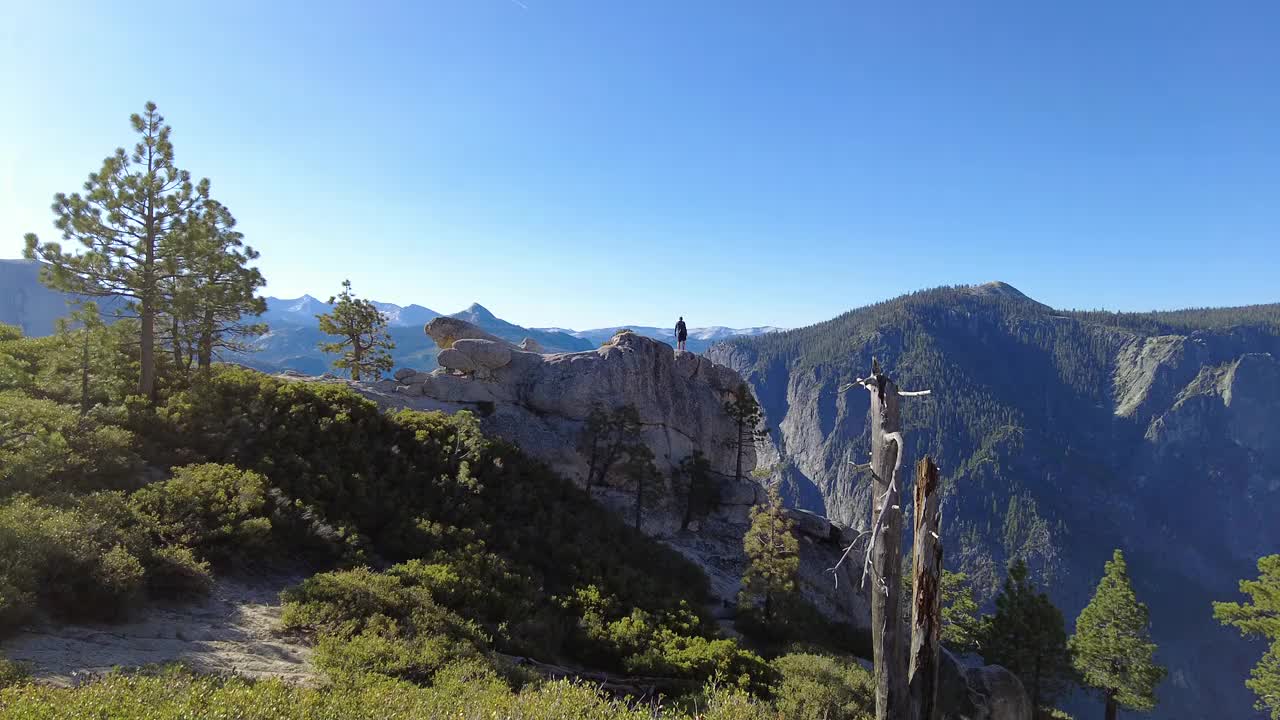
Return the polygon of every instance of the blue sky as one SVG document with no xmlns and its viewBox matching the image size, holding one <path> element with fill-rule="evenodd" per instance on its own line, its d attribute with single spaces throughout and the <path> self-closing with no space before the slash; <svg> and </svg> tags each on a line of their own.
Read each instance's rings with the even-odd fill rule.
<svg viewBox="0 0 1280 720">
<path fill-rule="evenodd" d="M 261 255 L 270 295 L 329 295 L 348 276 L 360 295 L 451 312 L 477 300 L 518 324 L 585 327 L 631 323 L 666 325 L 681 313 L 694 324 L 797 326 L 920 287 L 1001 279 L 1054 306 L 1142 309 L 1280 301 L 1280 4 L 1273 2 L 927 2 L 643 0 L 443 0 L 414 3 L 8 2 L 0 44 L 0 257 L 18 256 L 25 231 L 55 240 L 48 206 L 54 192 L 74 190 L 114 147 L 133 143 L 127 117 L 153 99 L 173 126 L 179 164 L 211 181 Z"/>
</svg>

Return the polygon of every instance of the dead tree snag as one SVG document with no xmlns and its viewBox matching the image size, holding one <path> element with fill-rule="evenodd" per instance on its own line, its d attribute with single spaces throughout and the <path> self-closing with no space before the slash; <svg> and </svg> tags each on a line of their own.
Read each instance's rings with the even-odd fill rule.
<svg viewBox="0 0 1280 720">
<path fill-rule="evenodd" d="M 943 549 L 940 537 L 940 504 L 941 492 L 937 467 L 927 455 L 917 463 L 914 500 L 913 595 L 912 599 L 910 656 L 908 668 L 908 683 L 911 700 L 911 720 L 936 720 L 939 716 L 937 700 L 941 626 L 941 577 Z"/>
</svg>

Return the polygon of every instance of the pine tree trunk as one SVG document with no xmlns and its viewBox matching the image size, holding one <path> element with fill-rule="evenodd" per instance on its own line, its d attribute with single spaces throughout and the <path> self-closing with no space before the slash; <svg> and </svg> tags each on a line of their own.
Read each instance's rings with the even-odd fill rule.
<svg viewBox="0 0 1280 720">
<path fill-rule="evenodd" d="M 156 199 L 149 190 L 145 202 L 145 235 L 143 239 L 142 284 L 139 300 L 140 330 L 140 371 L 138 393 L 151 402 L 155 400 L 155 325 L 159 292 L 155 273 L 157 259 L 156 255 L 158 242 L 156 222 Z M 155 173 L 154 146 L 148 145 L 147 157 L 148 177 Z M 151 131 L 150 112 L 148 118 L 148 135 Z"/>
<path fill-rule="evenodd" d="M 940 715 L 937 699 L 941 626 L 941 578 L 943 549 L 940 538 L 940 509 L 941 489 L 936 466 L 927 455 L 917 463 L 914 500 L 914 525 L 912 623 L 908 684 L 911 697 L 912 720 L 936 720 Z"/>
<path fill-rule="evenodd" d="M 90 384 L 90 345 L 89 328 L 86 327 L 81 330 L 83 336 L 82 355 L 81 361 L 82 365 L 81 370 L 81 399 L 80 403 L 82 416 L 87 415 L 90 408 L 90 396 L 89 392 Z"/>
<path fill-rule="evenodd" d="M 197 365 L 199 369 L 204 370 L 208 369 L 211 365 L 213 343 L 214 337 L 212 311 L 206 311 L 205 317 L 201 327 L 197 360 Z"/>
<path fill-rule="evenodd" d="M 172 351 L 174 362 L 174 367 L 178 369 L 182 368 L 183 364 L 183 357 L 182 346 L 180 338 L 180 327 L 177 319 L 173 318 L 171 323 L 172 343 Z"/>
<path fill-rule="evenodd" d="M 1106 695 L 1105 704 L 1105 720 L 1116 720 L 1118 715 L 1118 709 L 1115 697 L 1114 691 L 1108 691 Z"/>
<path fill-rule="evenodd" d="M 903 720 L 909 716 L 910 704 L 903 644 L 903 624 L 900 619 L 902 516 L 901 484 L 896 474 L 901 455 L 899 399 L 896 386 L 889 378 L 878 374 L 879 391 L 872 391 L 869 421 L 871 426 L 872 502 L 872 541 L 870 589 L 872 617 L 872 632 L 877 720 Z"/>
<path fill-rule="evenodd" d="M 138 388 L 138 394 L 149 400 L 154 400 L 155 372 L 155 358 L 154 354 L 155 336 L 155 313 L 150 301 L 143 299 L 140 310 L 140 372 Z"/>
</svg>

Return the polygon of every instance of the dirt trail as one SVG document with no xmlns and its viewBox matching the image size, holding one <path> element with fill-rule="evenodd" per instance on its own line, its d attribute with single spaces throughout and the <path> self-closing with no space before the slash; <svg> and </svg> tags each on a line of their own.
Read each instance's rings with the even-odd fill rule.
<svg viewBox="0 0 1280 720">
<path fill-rule="evenodd" d="M 153 664 L 180 662 L 200 672 L 235 673 L 254 678 L 277 677 L 294 682 L 309 682 L 313 677 L 309 648 L 293 640 L 274 635 L 280 615 L 279 591 L 299 581 L 300 577 L 256 577 L 219 580 L 206 600 L 183 605 L 147 607 L 131 622 L 107 625 L 35 625 L 0 643 L 0 656 L 27 664 L 39 681 L 68 686 L 118 667 L 130 668 Z"/>
</svg>

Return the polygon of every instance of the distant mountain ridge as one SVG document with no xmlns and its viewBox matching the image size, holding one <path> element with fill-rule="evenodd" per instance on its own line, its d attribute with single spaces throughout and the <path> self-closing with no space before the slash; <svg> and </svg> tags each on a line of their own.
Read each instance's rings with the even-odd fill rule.
<svg viewBox="0 0 1280 720">
<path fill-rule="evenodd" d="M 268 333 L 252 340 L 253 352 L 230 355 L 222 359 L 273 372 L 290 369 L 316 376 L 330 371 L 333 358 L 319 351 L 318 344 L 332 339 L 319 331 L 316 316 L 332 311 L 330 303 L 306 293 L 298 298 L 266 297 L 267 309 L 259 319 L 270 327 Z M 0 260 L 0 322 L 19 326 L 25 334 L 39 336 L 54 333 L 56 320 L 73 310 L 67 295 L 46 288 L 39 280 L 40 264 L 32 260 Z M 526 328 L 502 319 L 477 302 L 450 316 L 462 319 L 515 344 L 532 337 L 546 352 L 575 352 L 594 349 L 614 334 L 617 328 L 576 331 L 553 328 Z M 423 333 L 423 326 L 443 313 L 420 305 L 372 301 L 387 319 L 389 334 L 397 346 L 392 353 L 395 365 L 429 370 L 436 367 L 437 346 Z M 714 342 L 731 337 L 768 332 L 771 328 L 732 329 L 720 327 L 691 328 L 688 349 L 702 353 Z M 627 326 L 638 333 L 674 345 L 673 331 L 643 326 Z M 118 307 L 123 303 L 106 301 L 99 304 Z"/>
<path fill-rule="evenodd" d="M 783 330 L 783 328 L 764 326 L 745 328 L 732 328 L 721 326 L 689 327 L 686 349 L 695 352 L 704 352 L 717 342 L 738 337 L 751 337 Z M 590 341 L 595 347 L 612 337 L 620 330 L 625 328 L 644 336 L 673 345 L 675 344 L 674 321 L 670 328 L 635 325 L 623 325 L 579 331 L 562 328 L 540 328 L 544 331 L 561 333 Z"/>
<path fill-rule="evenodd" d="M 1010 559 L 1024 558 L 1071 623 L 1090 596 L 1113 549 L 1123 548 L 1138 596 L 1150 606 L 1152 632 L 1171 677 L 1157 691 L 1162 703 L 1150 716 L 1156 720 L 1190 717 L 1255 717 L 1244 681 L 1259 651 L 1213 619 L 1211 601 L 1236 599 L 1239 579 L 1256 576 L 1255 560 L 1280 546 L 1280 304 L 1143 313 L 1057 311 L 1002 283 L 924 290 L 853 310 L 814 326 L 720 342 L 708 354 L 712 360 L 736 369 L 752 386 L 765 412 L 770 440 L 760 454 L 796 504 L 863 529 L 869 524 L 871 499 L 867 477 L 855 466 L 870 452 L 867 393 L 839 389 L 870 371 L 873 356 L 905 390 L 931 389 L 932 395 L 903 401 L 904 468 L 927 452 L 940 465 L 943 485 L 943 540 L 947 568 L 967 572 L 983 602 L 995 595 Z M 1083 705 L 1063 708 L 1083 717 Z"/>
</svg>

